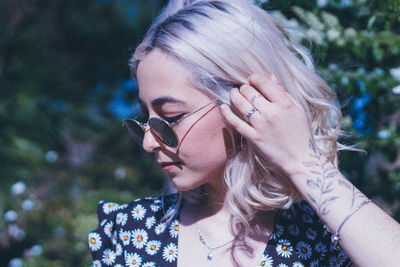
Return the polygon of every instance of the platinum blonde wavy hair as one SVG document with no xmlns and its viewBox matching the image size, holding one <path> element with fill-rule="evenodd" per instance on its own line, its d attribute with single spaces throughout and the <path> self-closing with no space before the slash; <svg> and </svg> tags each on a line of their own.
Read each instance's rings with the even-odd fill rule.
<svg viewBox="0 0 400 267">
<path fill-rule="evenodd" d="M 315 72 L 311 56 L 305 48 L 293 41 L 280 24 L 269 14 L 248 0 L 171 0 L 152 24 L 144 38 L 137 48 L 130 62 L 132 73 L 135 77 L 139 62 L 154 49 L 158 49 L 170 55 L 183 65 L 190 72 L 192 83 L 211 97 L 219 97 L 224 103 L 229 103 L 229 92 L 232 87 L 246 82 L 249 75 L 254 72 L 268 76 L 273 74 L 289 92 L 303 107 L 307 114 L 310 128 L 313 134 L 312 141 L 315 147 L 332 162 L 337 166 L 337 150 L 348 148 L 338 143 L 337 139 L 341 133 L 340 128 L 342 116 L 340 110 L 335 106 L 336 96 L 333 91 Z M 242 229 L 249 230 L 258 212 L 275 209 L 289 208 L 293 203 L 301 200 L 301 196 L 289 179 L 286 174 L 270 165 L 267 159 L 262 157 L 249 142 L 236 142 L 235 151 L 227 163 L 224 175 L 224 180 L 227 190 L 226 199 L 230 207 L 235 225 Z M 185 198 L 204 196 L 199 189 L 179 194 Z M 178 204 L 175 209 L 165 215 L 170 218 L 177 214 Z M 239 135 L 230 129 L 233 137 Z"/>
</svg>

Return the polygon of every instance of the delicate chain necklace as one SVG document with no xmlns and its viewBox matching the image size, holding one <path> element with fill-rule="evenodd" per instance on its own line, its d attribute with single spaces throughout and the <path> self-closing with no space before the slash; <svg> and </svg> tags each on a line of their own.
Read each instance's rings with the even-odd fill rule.
<svg viewBox="0 0 400 267">
<path fill-rule="evenodd" d="M 237 237 L 236 237 L 231 240 L 220 245 L 215 247 L 210 247 L 206 242 L 204 238 L 202 233 L 201 233 L 198 225 L 196 221 L 195 224 L 197 231 L 199 239 L 204 246 L 208 248 L 207 260 L 211 261 L 213 256 L 213 251 L 216 249 L 220 248 L 229 244 L 233 242 Z"/>
</svg>

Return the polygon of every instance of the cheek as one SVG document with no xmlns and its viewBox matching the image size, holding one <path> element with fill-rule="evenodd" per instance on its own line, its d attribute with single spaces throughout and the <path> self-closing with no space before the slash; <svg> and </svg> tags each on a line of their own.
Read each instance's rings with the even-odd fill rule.
<svg viewBox="0 0 400 267">
<path fill-rule="evenodd" d="M 221 118 L 217 117 L 212 120 L 208 120 L 193 127 L 186 137 L 181 145 L 180 156 L 184 160 L 190 160 L 186 164 L 195 165 L 200 168 L 204 168 L 217 167 L 217 165 L 225 165 L 227 158 L 227 154 L 230 149 L 227 144 L 224 135 L 225 127 Z"/>
</svg>

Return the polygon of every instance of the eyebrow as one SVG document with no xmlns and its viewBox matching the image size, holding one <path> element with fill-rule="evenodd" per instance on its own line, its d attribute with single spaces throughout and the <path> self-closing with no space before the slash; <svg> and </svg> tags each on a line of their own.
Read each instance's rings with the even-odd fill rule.
<svg viewBox="0 0 400 267">
<path fill-rule="evenodd" d="M 151 105 L 154 107 L 159 107 L 167 103 L 173 103 L 184 104 L 185 102 L 185 101 L 169 96 L 164 96 L 157 98 L 151 101 Z M 145 106 L 143 101 L 140 99 L 139 98 L 139 103 L 144 105 Z"/>
</svg>

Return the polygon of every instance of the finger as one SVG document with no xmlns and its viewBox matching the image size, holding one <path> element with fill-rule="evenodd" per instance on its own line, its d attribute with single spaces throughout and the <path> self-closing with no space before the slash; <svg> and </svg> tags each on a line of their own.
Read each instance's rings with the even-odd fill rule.
<svg viewBox="0 0 400 267">
<path fill-rule="evenodd" d="M 270 76 L 273 78 L 268 78 L 259 74 L 255 73 L 254 73 L 249 76 L 248 80 L 250 85 L 254 87 L 262 93 L 269 101 L 274 102 L 281 102 L 287 100 L 287 96 L 285 92 L 287 92 L 287 91 L 277 80 L 275 76 Z"/>
<path fill-rule="evenodd" d="M 259 120 L 261 115 L 254 106 L 241 94 L 237 88 L 235 88 L 231 90 L 230 94 L 230 98 L 231 102 L 235 108 L 236 108 L 246 121 L 251 123 L 253 124 L 257 121 L 257 117 Z"/>
<path fill-rule="evenodd" d="M 262 113 L 267 110 L 266 109 L 270 103 L 264 96 L 253 87 L 249 85 L 245 84 L 243 84 L 240 88 L 240 93 L 260 112 Z"/>
<path fill-rule="evenodd" d="M 254 138 L 254 137 L 256 133 L 255 129 L 251 127 L 251 126 L 236 115 L 235 115 L 229 106 L 225 104 L 221 104 L 221 112 L 225 119 L 233 129 L 234 129 L 240 134 L 243 136 L 250 138 Z"/>
</svg>

